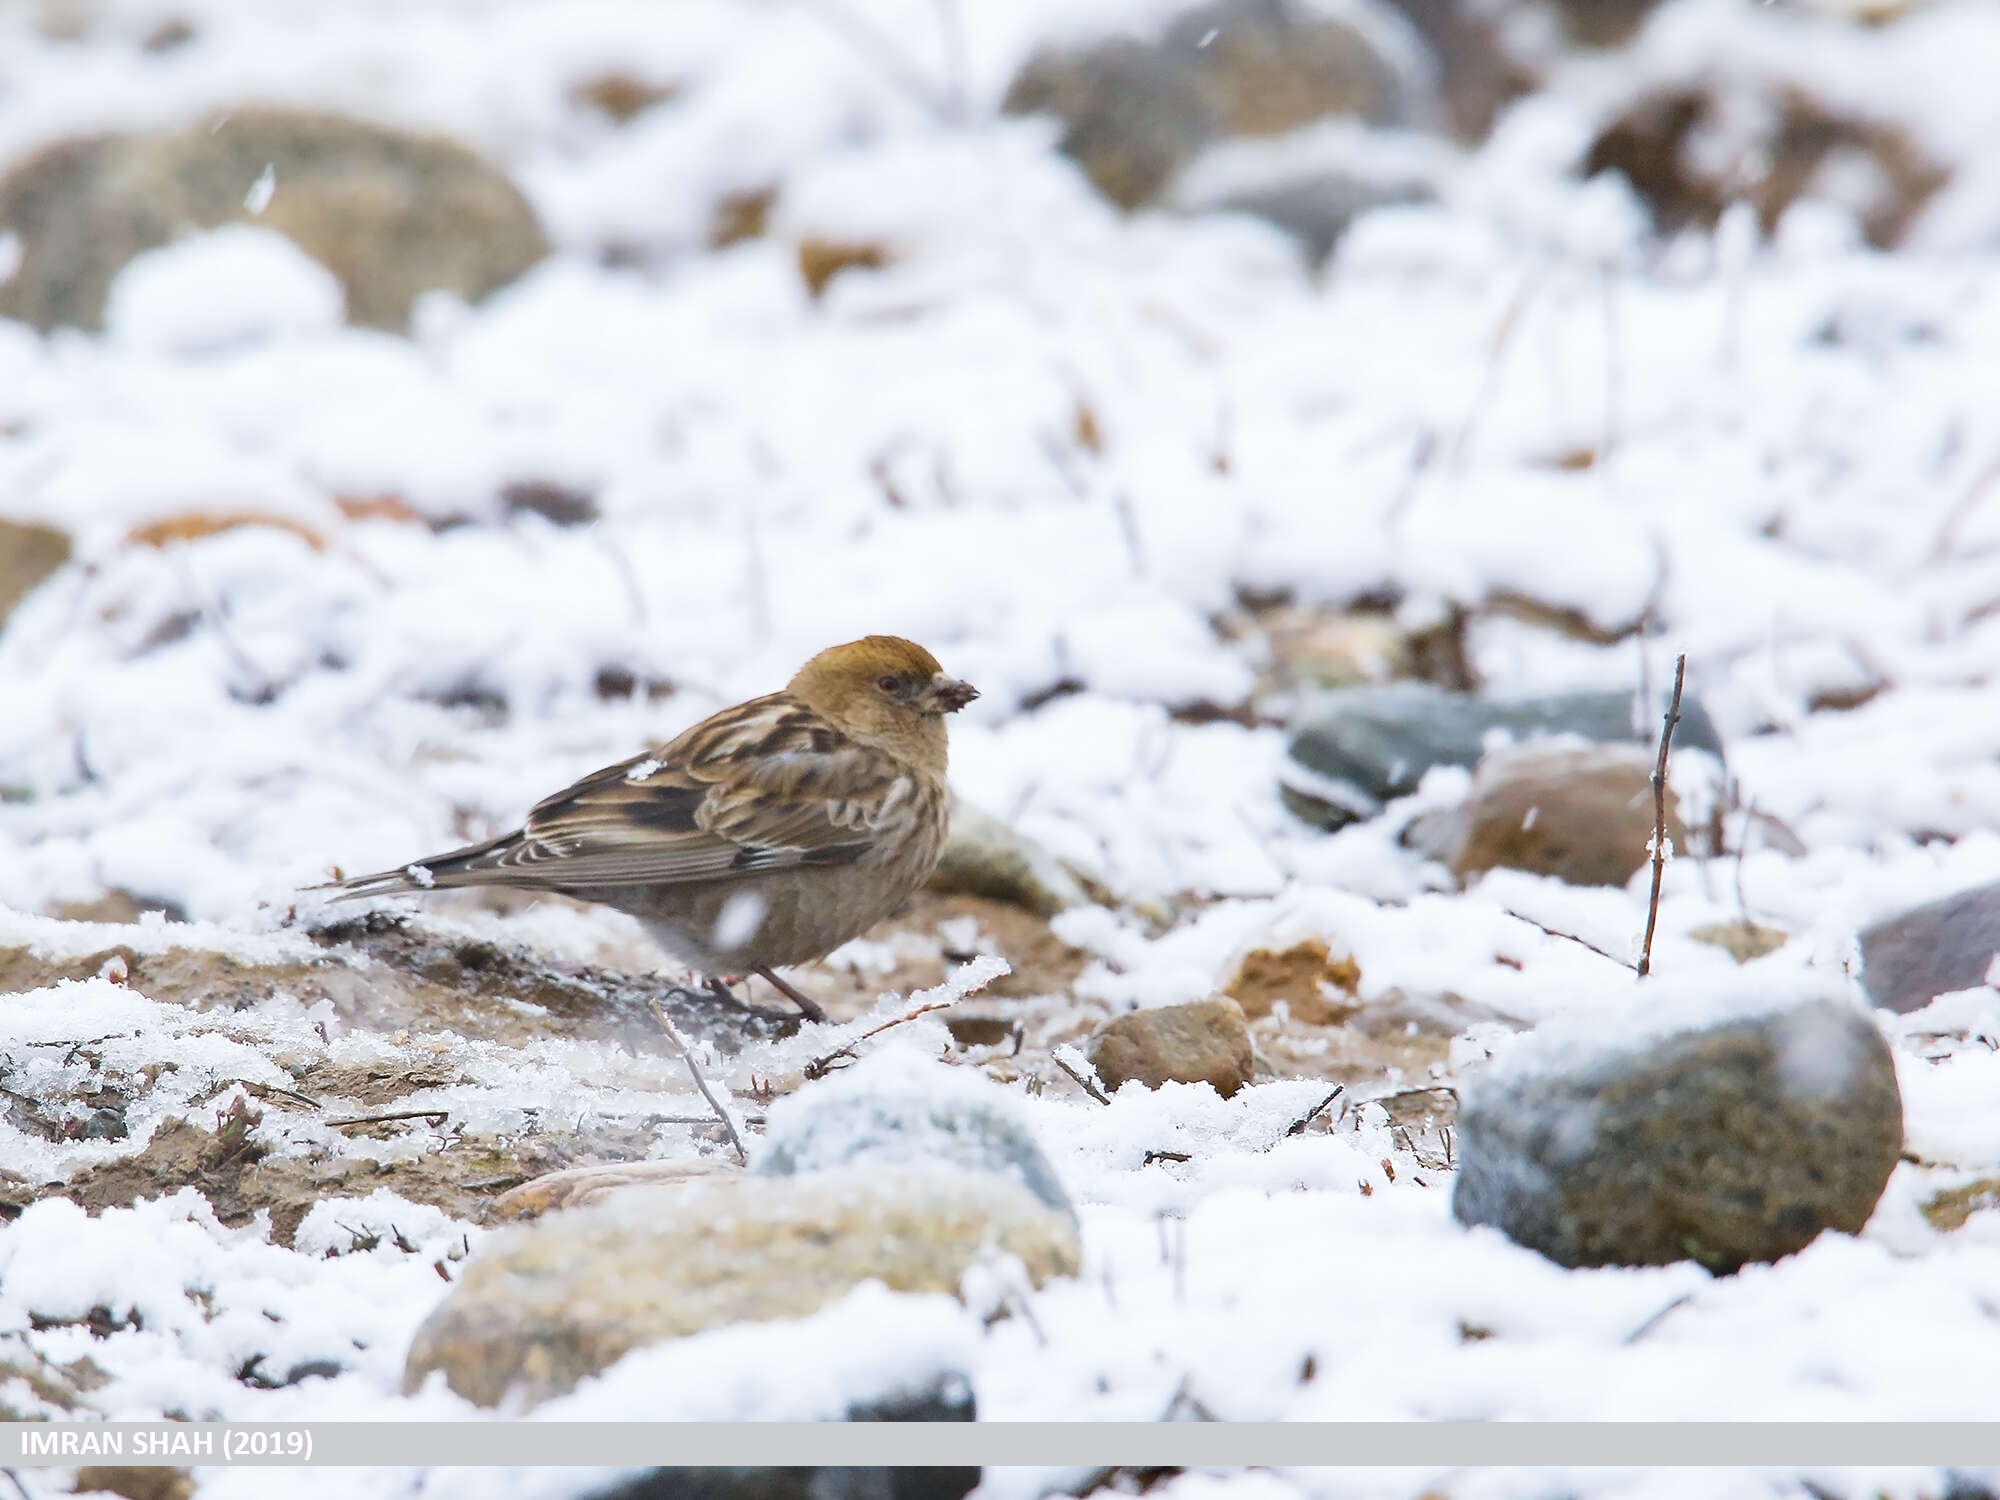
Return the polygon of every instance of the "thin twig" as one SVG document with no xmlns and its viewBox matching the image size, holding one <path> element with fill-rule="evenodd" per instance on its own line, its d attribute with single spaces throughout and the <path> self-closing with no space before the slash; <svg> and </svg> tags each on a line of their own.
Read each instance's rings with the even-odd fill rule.
<svg viewBox="0 0 2000 1500">
<path fill-rule="evenodd" d="M 881 1033 L 935 1011 L 946 1009 L 958 1002 L 955 998 L 926 1004 L 915 1008 L 856 1037 L 841 1047 L 808 1063 L 803 1070 L 804 1078 L 813 1081 L 824 1076 L 836 1061 L 844 1057 L 853 1058 L 855 1046 Z"/>
<path fill-rule="evenodd" d="M 1651 950 L 1655 933 L 1666 857 L 1666 778 L 1672 737 L 1680 717 L 1687 654 L 1677 655 L 1673 690 L 1663 722 L 1655 768 L 1651 778 L 1655 807 L 1651 885 L 1647 920 L 1636 972 L 1641 979 L 1649 974 Z"/>
<path fill-rule="evenodd" d="M 1188 1153 L 1170 1150 L 1151 1149 L 1145 1152 L 1141 1165 L 1148 1165 L 1161 1161 L 1184 1163 L 1191 1161 L 1193 1157 Z"/>
<path fill-rule="evenodd" d="M 1052 1053 L 1052 1059 L 1057 1067 L 1069 1077 L 1091 1097 L 1100 1103 L 1108 1106 L 1112 1102 L 1095 1081 L 1075 1069 L 1058 1053 Z"/>
<path fill-rule="evenodd" d="M 674 1025 L 656 997 L 649 996 L 648 1001 L 659 1025 L 686 1065 L 698 1090 L 707 1101 L 722 1124 L 728 1139 L 740 1162 L 747 1164 L 747 1153 L 729 1111 L 715 1095 L 696 1062 L 691 1046 Z"/>
<path fill-rule="evenodd" d="M 449 1111 L 418 1109 L 327 1121 L 327 1125 L 333 1128 L 345 1128 L 415 1119 L 425 1119 L 432 1122 L 432 1128 L 441 1128 L 449 1117 Z"/>
<path fill-rule="evenodd" d="M 1307 1112 L 1289 1125 L 1285 1133 L 1287 1137 L 1301 1135 L 1308 1127 L 1313 1119 L 1330 1106 L 1344 1091 L 1344 1086 L 1337 1084 L 1334 1089 Z"/>
<path fill-rule="evenodd" d="M 1678 1296 L 1648 1318 L 1622 1341 L 1628 1345 L 1637 1343 L 1652 1333 L 1671 1313 L 1693 1301 L 1692 1293 Z"/>
<path fill-rule="evenodd" d="M 0 1474 L 4 1474 L 11 1483 L 22 1500 L 35 1500 L 34 1496 L 16 1470 L 11 1467 L 0 1469 Z"/>
<path fill-rule="evenodd" d="M 1573 942 L 1627 969 L 1635 967 L 1630 961 L 1622 959 L 1584 938 L 1573 933 L 1551 927 L 1511 907 L 1507 907 L 1502 910 L 1508 915 L 1538 929 L 1548 935 Z"/>
<path fill-rule="evenodd" d="M 1938 530 L 1924 559 L 1924 566 L 1935 567 L 1948 560 L 1955 546 L 1958 529 L 1977 508 L 1991 488 L 2000 481 L 2000 455 L 1996 457 L 1980 470 L 1946 515 Z"/>
</svg>

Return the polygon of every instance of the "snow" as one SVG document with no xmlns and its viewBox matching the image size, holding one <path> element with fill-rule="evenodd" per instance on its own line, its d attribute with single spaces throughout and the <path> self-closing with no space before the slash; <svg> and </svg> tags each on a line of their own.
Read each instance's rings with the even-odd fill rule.
<svg viewBox="0 0 2000 1500">
<path fill-rule="evenodd" d="M 112 340 L 156 355 L 200 355 L 243 343 L 327 334 L 343 325 L 345 296 L 334 275 L 277 231 L 233 224 L 137 255 L 113 280 L 105 309 L 105 328 Z"/>
<path fill-rule="evenodd" d="M 1332 128 L 1204 157 L 1177 190 L 1209 200 L 1296 158 L 1423 179 L 1439 200 L 1366 213 L 1317 272 L 1270 226 L 1235 215 L 1117 214 L 1054 149 L 1050 123 L 992 116 L 1017 63 L 1043 42 L 1159 28 L 1160 7 L 1127 0 L 960 7 L 959 62 L 929 0 L 853 6 L 902 48 L 900 72 L 811 7 L 687 0 L 669 27 L 641 3 L 181 4 L 193 41 L 143 53 L 158 6 L 107 0 L 82 41 L 41 36 L 28 6 L 0 15 L 0 160 L 79 132 L 172 123 L 254 96 L 450 133 L 514 174 L 558 246 L 549 260 L 478 306 L 427 297 L 409 339 L 346 326 L 332 273 L 255 224 L 183 236 L 120 273 L 103 335 L 0 324 L 0 518 L 61 525 L 77 553 L 0 627 L 0 947 L 52 960 L 201 948 L 251 964 L 311 964 L 309 884 L 506 831 L 543 795 L 781 682 L 820 646 L 872 630 L 912 634 L 983 693 L 952 725 L 953 787 L 1090 877 L 1117 902 L 1063 913 L 1054 930 L 1090 955 L 1074 994 L 1106 1012 L 1210 997 L 1249 952 L 1316 939 L 1360 969 L 1360 1004 L 1461 1007 L 1438 1078 L 1381 1078 L 1293 1137 L 1325 1080 L 1263 1077 L 1230 1101 L 1184 1085 L 1092 1102 L 1056 1073 L 995 1084 L 1079 1210 L 1087 1269 L 988 1325 L 952 1303 L 862 1291 L 798 1326 L 730 1329 L 636 1355 L 537 1416 L 820 1415 L 857 1390 L 962 1369 L 987 1417 L 1161 1417 L 1178 1390 L 1222 1417 L 1991 1417 L 2000 1236 L 1985 1213 L 1947 1235 L 1918 1212 L 1934 1192 L 2000 1173 L 2000 999 L 1983 987 L 1879 1023 L 1896 1048 L 1910 1150 L 1868 1231 L 1720 1281 L 1697 1268 L 1566 1271 L 1450 1217 L 1441 1143 L 1391 1124 L 1380 1097 L 1527 1059 L 1846 990 L 1857 929 L 2000 874 L 1999 563 L 2000 238 L 1993 7 L 1938 0 L 1885 27 L 1802 6 L 1665 0 L 1629 50 L 1568 58 L 1474 150 Z M 1741 860 L 1684 852 L 1667 867 L 1651 981 L 1631 980 L 1646 895 L 1496 871 L 1461 889 L 1399 835 L 1466 791 L 1461 770 L 1334 836 L 1298 824 L 1278 800 L 1284 731 L 1237 709 L 1257 682 L 1256 649 L 1216 628 L 1243 596 L 1288 587 L 1307 605 L 1389 594 L 1406 625 L 1512 593 L 1626 638 L 1607 644 L 1494 612 L 1473 619 L 1468 651 L 1496 694 L 1665 684 L 1677 651 L 1725 739 L 1754 836 Z M 383 1192 L 317 1203 L 289 1249 L 183 1192 L 94 1216 L 49 1198 L 0 1231 L 0 1331 L 105 1369 L 108 1415 L 472 1416 L 449 1394 L 400 1395 L 402 1351 L 480 1228 Z M 704 1114 L 677 1059 L 553 1037 L 519 1048 L 438 1032 L 398 1040 L 281 993 L 239 1012 L 169 1004 L 104 976 L 0 995 L 5 1087 L 83 1125 L 89 1089 L 163 1065 L 118 1139 L 48 1139 L 0 1113 L 0 1161 L 32 1183 L 133 1154 L 165 1123 L 298 1083 L 282 1059 L 451 1066 L 425 1095 L 464 1129 L 507 1131 L 551 1108 L 639 1132 L 656 1158 L 722 1149 L 652 1114 Z M 1604 112 L 1636 86 L 1712 76 L 1796 82 L 1906 130 L 1958 171 L 1893 254 L 1861 242 L 1848 171 L 1761 242 L 1744 214 L 1655 247 L 1628 189 L 1571 174 Z M 851 1023 L 701 1065 L 740 1095 L 852 1040 L 864 1062 L 808 1087 L 830 1101 L 951 1040 L 935 1016 L 857 1041 L 926 999 L 891 995 Z M 1158 1488 L 1173 1496 L 1653 1494 L 1636 1476 L 1186 1474 Z M 627 918 L 547 906 L 500 916 L 438 897 L 438 923 L 565 957 L 658 963 Z M 376 1140 L 268 1108 L 256 1138 L 283 1161 L 320 1149 L 389 1162 L 449 1148 L 428 1129 Z M 620 128 L 572 92 L 611 69 L 674 92 Z M 1746 968 L 1688 934 L 1746 913 L 1794 938 Z M 116 889 L 193 921 L 76 925 L 47 914 Z M 599 519 L 565 528 L 506 506 L 517 483 L 589 495 Z M 815 297 L 797 272 L 803 240 L 877 247 Z M 770 191 L 766 235 L 710 249 L 721 200 Z M 1676 1477 L 1679 1495 L 1801 1494 L 1805 1475 Z M 426 1494 L 581 1494 L 566 1482 L 434 1476 Z M 1829 1493 L 1937 1494 L 1932 1476 L 1814 1473 Z M 301 1475 L 304 1494 L 401 1494 L 420 1481 Z M 131 535 L 188 516 L 262 518 L 158 546 Z M 340 1370 L 269 1390 L 236 1377 L 253 1354 L 270 1379 L 326 1359 Z M 1801 1054 L 1799 1087 L 1835 1086 L 1841 1058 Z M 141 1320 L 98 1337 L 69 1322 L 100 1306 Z M 988 1500 L 1063 1477 L 995 1472 Z M 243 185 L 253 214 L 287 190 L 270 175 Z M 247 1476 L 211 1472 L 200 1494 L 252 1493 Z"/>
</svg>

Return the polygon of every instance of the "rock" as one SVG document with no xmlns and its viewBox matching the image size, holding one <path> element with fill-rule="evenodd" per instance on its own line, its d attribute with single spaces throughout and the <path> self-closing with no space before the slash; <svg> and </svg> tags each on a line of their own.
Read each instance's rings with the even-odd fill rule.
<svg viewBox="0 0 2000 1500">
<path fill-rule="evenodd" d="M 905 1048 L 885 1048 L 825 1079 L 774 1102 L 768 1112 L 763 1145 L 750 1166 L 753 1176 L 770 1177 L 824 1172 L 864 1161 L 876 1168 L 906 1164 L 947 1164 L 957 1170 L 1012 1178 L 1048 1208 L 1073 1218 L 1071 1201 L 1011 1094 L 971 1071 L 953 1068 Z"/>
<path fill-rule="evenodd" d="M 1659 0 L 1555 0 L 1554 8 L 1565 34 L 1571 41 L 1587 47 L 1608 48 L 1620 46 L 1632 37 Z"/>
<path fill-rule="evenodd" d="M 1743 919 L 1700 926 L 1689 930 L 1687 935 L 1690 939 L 1721 948 L 1742 963 L 1764 956 L 1781 948 L 1790 938 L 1788 933 Z"/>
<path fill-rule="evenodd" d="M 76 1471 L 73 1494 L 97 1493 L 117 1495 L 127 1500 L 192 1500 L 196 1490 L 190 1471 L 178 1468 L 143 1466 L 85 1466 Z"/>
<path fill-rule="evenodd" d="M 1078 881 L 1046 850 L 996 818 L 960 799 L 953 799 L 951 827 L 938 866 L 927 885 L 934 893 L 976 896 L 1013 904 L 1044 918 L 1090 902 Z"/>
<path fill-rule="evenodd" d="M 1081 1253 L 1074 1223 L 1006 1175 L 914 1163 L 890 1174 L 872 1162 L 801 1176 L 750 1176 L 659 1191 L 641 1188 L 498 1234 L 467 1264 L 453 1290 L 418 1330 L 406 1365 L 404 1389 L 412 1392 L 436 1369 L 457 1393 L 483 1406 L 497 1405 L 510 1389 L 529 1406 L 568 1390 L 637 1347 L 730 1324 L 807 1317 L 867 1280 L 878 1280 L 894 1291 L 957 1294 L 965 1272 L 995 1252 L 1017 1256 L 1035 1284 L 1078 1271 Z"/>
<path fill-rule="evenodd" d="M 333 274 L 283 234 L 261 225 L 229 224 L 137 253 L 112 279 L 102 319 L 109 337 L 128 347 L 166 354 L 198 355 L 233 346 L 326 333 L 340 327 L 345 317 L 344 294 Z"/>
<path fill-rule="evenodd" d="M 1233 998 L 1225 998 L 1133 1011 L 1110 1022 L 1092 1043 L 1089 1059 L 1107 1090 L 1114 1092 L 1125 1082 L 1136 1080 L 1153 1089 L 1167 1082 L 1208 1083 L 1223 1097 L 1231 1097 L 1251 1080 L 1255 1061 L 1243 1008 Z"/>
<path fill-rule="evenodd" d="M 1254 214 L 1293 234 L 1314 262 L 1323 261 L 1355 218 L 1376 207 L 1434 201 L 1451 163 L 1451 153 L 1441 145 L 1381 137 L 1341 120 L 1268 139 L 1225 140 L 1205 148 L 1176 175 L 1165 195 L 1172 207 L 1187 213 L 1230 211 Z"/>
<path fill-rule="evenodd" d="M 1957 1188 L 1937 1193 L 1921 1205 L 1920 1210 L 1927 1221 L 1942 1233 L 1960 1229 L 1977 1212 L 2000 1205 L 2000 1179 L 1987 1177 Z"/>
<path fill-rule="evenodd" d="M 1174 16 L 1156 38 L 1117 37 L 1074 51 L 1046 51 L 1033 57 L 1013 82 L 1002 107 L 1010 114 L 1051 113 L 1066 126 L 1061 145 L 1108 198 L 1129 209 L 1158 200 L 1177 171 L 1209 143 L 1231 137 L 1278 135 L 1327 116 L 1347 116 L 1375 124 L 1417 124 L 1432 111 L 1421 44 L 1396 14 L 1358 4 L 1343 18 L 1281 0 L 1211 0 Z"/>
<path fill-rule="evenodd" d="M 978 1486 L 983 1471 L 976 1467 L 851 1467 L 730 1467 L 653 1469 L 589 1500 L 960 1500 Z M 926 1420 L 920 1417 L 866 1418 L 850 1415 L 850 1420 Z"/>
<path fill-rule="evenodd" d="M 1649 862 L 1656 817 L 1650 781 L 1656 754 L 1636 745 L 1598 745 L 1572 749 L 1530 746 L 1494 751 L 1479 764 L 1468 800 L 1450 816 L 1445 862 L 1462 878 L 1502 866 L 1557 877 L 1572 885 L 1622 885 Z M 1670 794 L 1666 811 L 1666 833 L 1676 849 L 1688 848 L 1688 831 Z"/>
<path fill-rule="evenodd" d="M 65 533 L 47 526 L 0 519 L 0 627 L 4 624 L 15 605 L 32 589 L 68 561 L 71 553 L 70 539 Z"/>
<path fill-rule="evenodd" d="M 29 1345 L 26 1329 L 0 1335 L 0 1422 L 44 1421 L 97 1414 L 87 1394 L 105 1384 L 108 1377 L 87 1355 L 63 1366 L 55 1363 Z"/>
<path fill-rule="evenodd" d="M 1902 1151 L 1901 1104 L 1891 1052 L 1865 1014 L 1841 995 L 1817 989 L 1774 1011 L 1737 1019 L 1709 1020 L 1700 1005 L 1675 1005 L 1649 984 L 1632 996 L 1631 1027 L 1607 1034 L 1602 1015 L 1589 1018 L 1597 1033 L 1549 1026 L 1491 1064 L 1469 1087 L 1459 1114 L 1454 1214 L 1465 1224 L 1489 1224 L 1563 1265 L 1652 1265 L 1692 1258 L 1719 1272 L 1793 1253 L 1828 1227 L 1857 1234 L 1866 1223 Z"/>
<path fill-rule="evenodd" d="M 1519 740 L 1570 734 L 1598 743 L 1656 743 L 1660 718 L 1649 710 L 1635 729 L 1632 695 L 1620 692 L 1586 692 L 1516 700 L 1498 700 L 1442 690 L 1423 683 L 1395 683 L 1329 692 L 1309 700 L 1295 721 L 1282 793 L 1288 807 L 1304 820 L 1331 829 L 1377 814 L 1387 801 L 1413 793 L 1426 772 L 1438 765 L 1475 766 L 1485 753 L 1487 736 L 1498 730 Z M 1677 750 L 1702 750 L 1722 757 L 1722 743 L 1699 698 L 1685 696 L 1673 744 Z"/>
<path fill-rule="evenodd" d="M 1442 98 L 1454 136 L 1471 145 L 1484 140 L 1501 108 L 1534 86 L 1534 78 L 1508 55 L 1496 17 L 1462 0 L 1389 0 L 1396 10 L 1411 24 L 1438 63 Z"/>
<path fill-rule="evenodd" d="M 1334 960 L 1326 943 L 1313 938 L 1280 951 L 1257 949 L 1245 956 L 1224 989 L 1238 1003 L 1247 1019 L 1259 1019 L 1271 1014 L 1277 1003 L 1284 1002 L 1292 1019 L 1312 1025 L 1339 1025 L 1353 1018 L 1363 1009 L 1357 1002 L 1361 973 L 1351 955 Z"/>
<path fill-rule="evenodd" d="M 1768 81 L 1757 98 L 1759 79 L 1741 83 L 1760 107 L 1748 107 L 1741 97 L 1688 89 L 1649 94 L 1633 102 L 1601 130 L 1583 163 L 1586 176 L 1609 170 L 1622 173 L 1649 208 L 1659 233 L 1668 236 L 1689 225 L 1712 227 L 1729 204 L 1743 199 L 1754 205 L 1765 233 L 1774 229 L 1787 208 L 1803 197 L 1827 198 L 1854 213 L 1872 246 L 1893 247 L 1949 174 L 1907 132 L 1892 123 L 1844 114 L 1780 81 Z"/>
<path fill-rule="evenodd" d="M 1870 926 L 1859 937 L 1863 964 L 1860 978 L 1874 1006 L 1903 1013 L 1922 1009 L 1940 994 L 1981 986 L 2000 951 L 2000 882 L 1963 891 L 1901 913 Z"/>
<path fill-rule="evenodd" d="M 833 240 L 809 237 L 800 241 L 796 248 L 796 259 L 801 276 L 814 298 L 822 296 L 830 282 L 843 271 L 851 268 L 879 269 L 890 264 L 892 257 L 886 246 L 870 242 Z"/>
<path fill-rule="evenodd" d="M 556 1210 L 580 1207 L 602 1201 L 620 1189 L 636 1186 L 674 1186 L 709 1178 L 734 1176 L 734 1164 L 705 1158 L 596 1164 L 550 1172 L 504 1192 L 493 1204 L 494 1217 L 503 1220 L 531 1219 Z"/>
<path fill-rule="evenodd" d="M 401 332 L 418 293 L 440 288 L 474 301 L 519 275 L 546 254 L 549 246 L 526 200 L 505 176 L 456 143 L 321 112 L 258 105 L 176 129 L 133 135 L 107 135 L 58 143 L 21 160 L 0 182 L 0 222 L 24 227 L 21 264 L 0 289 L 0 316 L 19 318 L 45 330 L 60 325 L 100 328 L 112 278 L 135 256 L 192 229 L 251 221 L 288 236 L 341 281 L 350 321 Z M 261 214 L 245 202 L 268 169 L 273 187 Z"/>
</svg>

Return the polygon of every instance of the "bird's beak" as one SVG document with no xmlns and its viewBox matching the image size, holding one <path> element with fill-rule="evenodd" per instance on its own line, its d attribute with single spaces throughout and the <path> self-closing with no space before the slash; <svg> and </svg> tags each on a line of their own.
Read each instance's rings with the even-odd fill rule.
<svg viewBox="0 0 2000 1500">
<path fill-rule="evenodd" d="M 979 696 L 978 690 L 968 683 L 940 673 L 934 676 L 927 695 L 940 711 L 948 713 L 960 710 Z"/>
</svg>

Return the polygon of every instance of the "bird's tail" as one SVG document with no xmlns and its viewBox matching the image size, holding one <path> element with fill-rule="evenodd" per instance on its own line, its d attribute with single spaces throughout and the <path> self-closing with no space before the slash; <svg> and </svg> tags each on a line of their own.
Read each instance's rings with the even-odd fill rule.
<svg viewBox="0 0 2000 1500">
<path fill-rule="evenodd" d="M 307 887 L 309 891 L 330 893 L 333 900 L 357 899 L 396 894 L 422 894 L 428 891 L 496 883 L 495 860 L 520 839 L 519 834 L 512 834 L 393 869 Z"/>
</svg>

